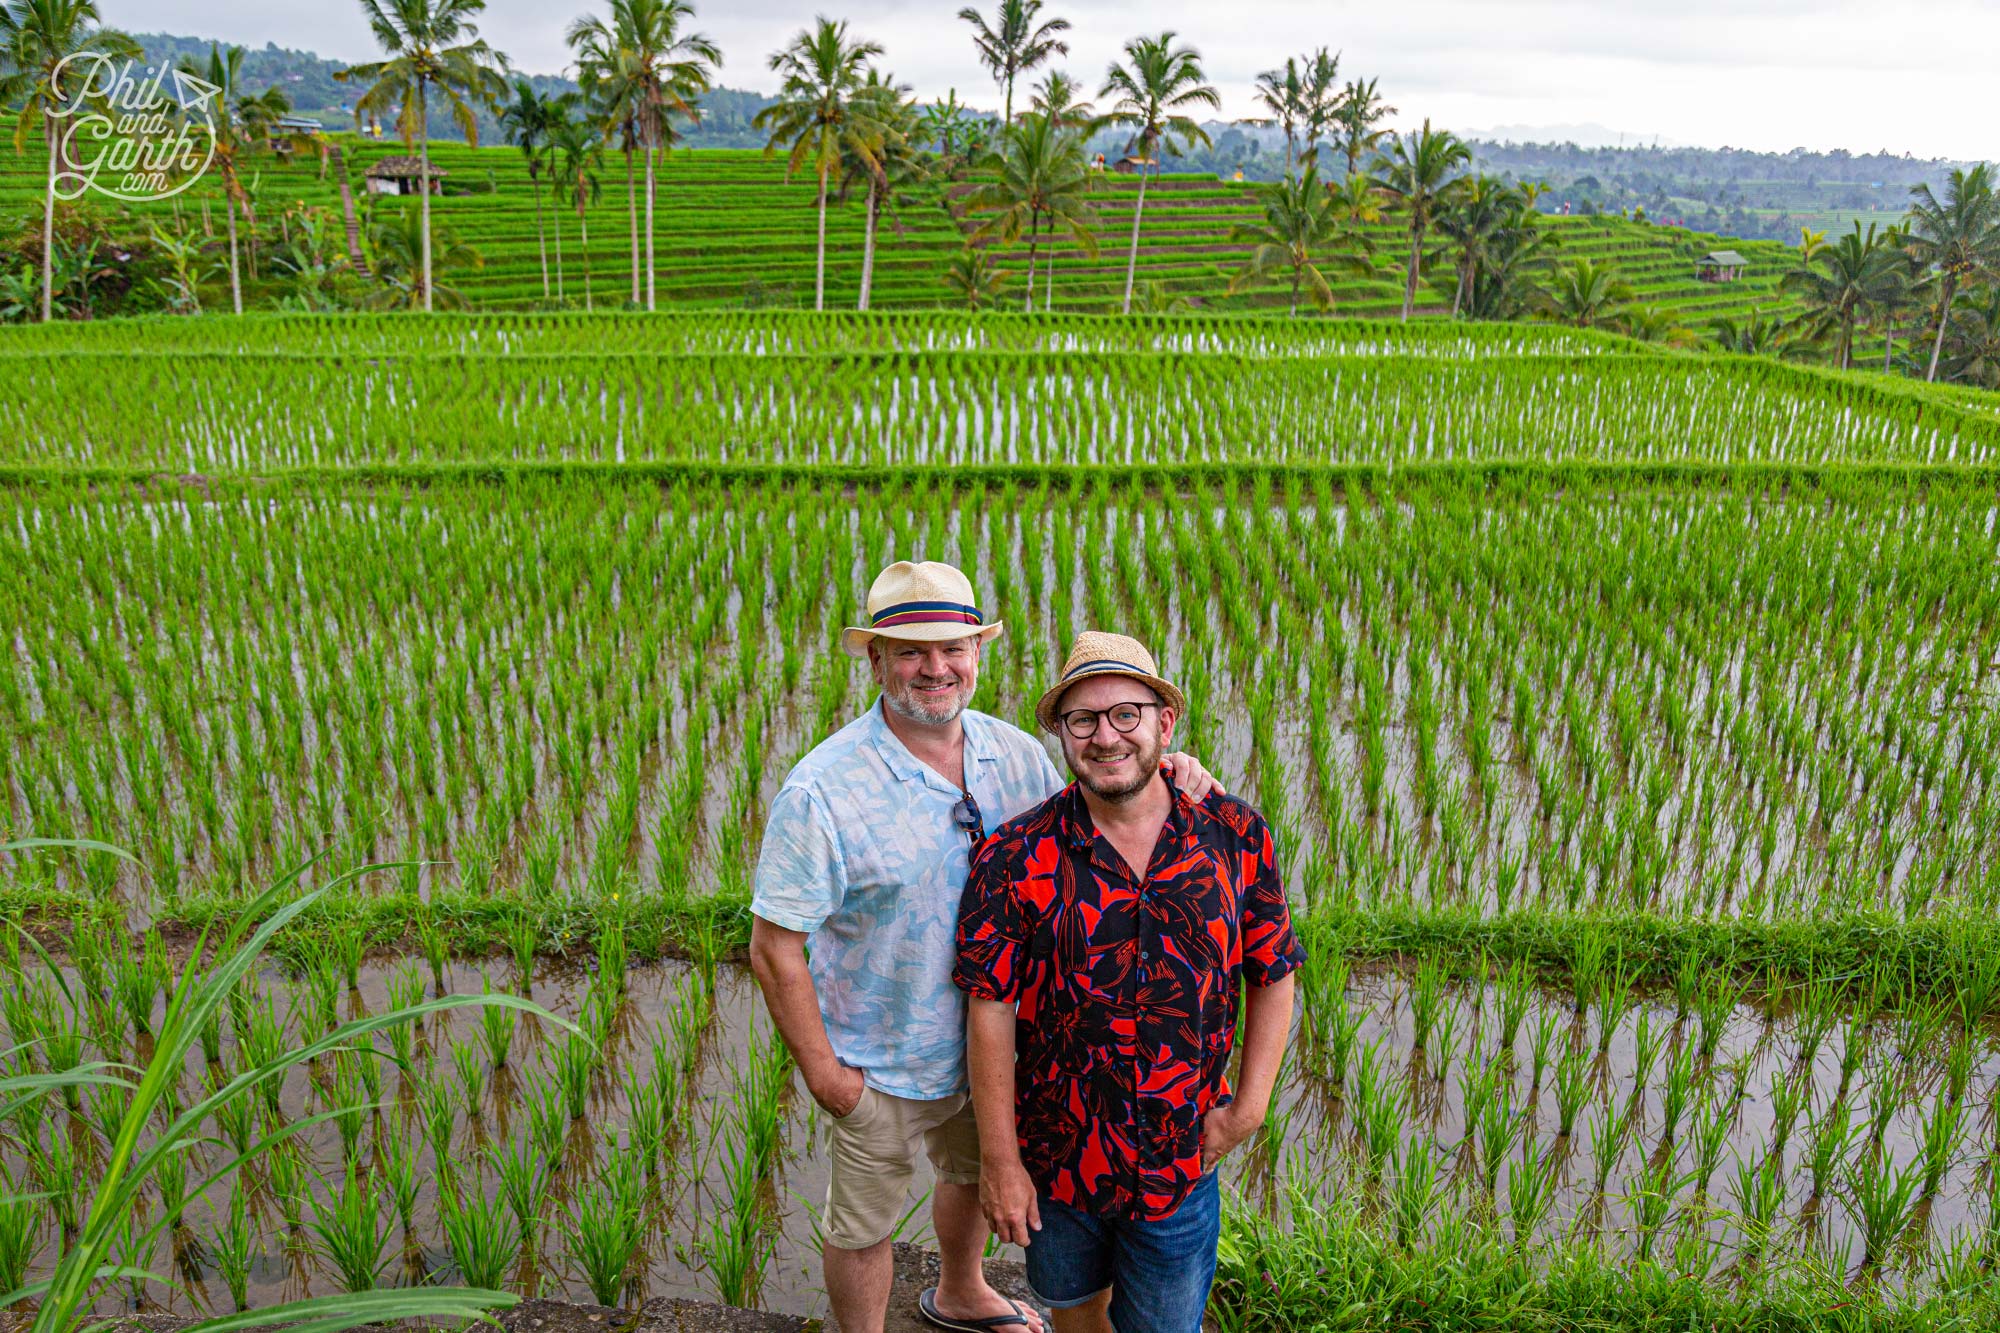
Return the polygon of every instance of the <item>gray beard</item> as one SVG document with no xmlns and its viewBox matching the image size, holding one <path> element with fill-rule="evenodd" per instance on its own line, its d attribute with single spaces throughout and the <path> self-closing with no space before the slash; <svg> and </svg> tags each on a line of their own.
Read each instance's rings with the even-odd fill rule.
<svg viewBox="0 0 2000 1333">
<path fill-rule="evenodd" d="M 954 700 L 942 715 L 927 709 L 914 699 L 885 688 L 883 692 L 884 705 L 904 719 L 920 725 L 939 726 L 949 724 L 963 713 L 967 705 L 961 700 Z"/>
</svg>

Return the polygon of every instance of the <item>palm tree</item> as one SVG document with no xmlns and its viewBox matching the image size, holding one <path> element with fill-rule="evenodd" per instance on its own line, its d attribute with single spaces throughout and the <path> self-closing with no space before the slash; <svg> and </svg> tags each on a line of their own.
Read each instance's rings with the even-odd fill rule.
<svg viewBox="0 0 2000 1333">
<path fill-rule="evenodd" d="M 1081 131 L 1087 134 L 1093 131 L 1100 123 L 1092 103 L 1080 100 L 1083 88 L 1063 70 L 1050 71 L 1032 91 L 1031 106 L 1034 111 L 1049 118 L 1060 128 Z"/>
<path fill-rule="evenodd" d="M 1383 102 L 1376 91 L 1377 80 L 1371 79 L 1364 82 L 1357 80 L 1348 82 L 1330 118 L 1331 124 L 1339 130 L 1339 141 L 1346 158 L 1347 173 L 1351 176 L 1358 171 L 1361 153 L 1373 151 L 1385 132 L 1375 128 L 1379 122 L 1397 113 L 1397 109 Z"/>
<path fill-rule="evenodd" d="M 1285 139 L 1285 160 L 1284 175 L 1290 176 L 1293 170 L 1296 139 L 1308 113 L 1305 86 L 1296 58 L 1288 58 L 1283 68 L 1264 71 L 1258 75 L 1255 86 L 1255 99 L 1269 114 L 1259 117 L 1246 118 L 1240 123 L 1263 128 L 1278 127 Z"/>
<path fill-rule="evenodd" d="M 1437 215 L 1435 230 L 1445 238 L 1453 255 L 1452 315 L 1458 315 L 1470 299 L 1481 270 L 1492 262 L 1496 252 L 1510 240 L 1509 230 L 1531 220 L 1519 190 L 1509 183 L 1485 174 L 1467 178 L 1454 199 Z"/>
<path fill-rule="evenodd" d="M 0 0 L 0 106 L 16 110 L 15 151 L 24 151 L 29 131 L 40 124 L 47 160 L 44 194 L 40 304 L 44 324 L 53 318 L 55 237 L 53 224 L 59 166 L 64 157 L 59 110 L 74 101 L 82 77 L 75 68 L 64 69 L 66 59 L 89 49 L 117 58 L 137 57 L 139 48 L 121 32 L 102 28 L 97 0 Z"/>
<path fill-rule="evenodd" d="M 1302 288 L 1309 296 L 1317 310 L 1330 310 L 1334 299 L 1325 271 L 1330 261 L 1320 257 L 1334 251 L 1332 262 L 1364 276 L 1373 269 L 1365 254 L 1338 253 L 1349 247 L 1372 253 L 1372 245 L 1342 201 L 1345 196 L 1327 189 L 1318 180 L 1316 161 L 1308 161 L 1298 176 L 1288 176 L 1256 191 L 1264 217 L 1258 222 L 1237 224 L 1231 231 L 1231 240 L 1250 240 L 1256 248 L 1230 284 L 1230 293 L 1275 271 L 1288 270 L 1291 275 L 1290 313 L 1296 317 Z"/>
<path fill-rule="evenodd" d="M 1195 106 L 1220 109 L 1219 92 L 1206 82 L 1196 48 L 1174 46 L 1174 32 L 1165 31 L 1156 38 L 1137 37 L 1123 47 L 1131 66 L 1113 62 L 1097 96 L 1116 99 L 1100 123 L 1133 128 L 1141 160 L 1139 190 L 1134 212 L 1122 313 L 1130 314 L 1140 229 L 1149 171 L 1157 171 L 1157 156 L 1163 145 L 1167 151 L 1183 152 L 1194 143 L 1210 145 L 1209 135 L 1186 113 Z"/>
<path fill-rule="evenodd" d="M 871 156 L 877 130 L 863 117 L 869 103 L 856 99 L 868 61 L 883 53 L 878 43 L 847 39 L 847 24 L 821 17 L 813 29 L 800 31 L 788 46 L 769 57 L 769 67 L 785 77 L 776 101 L 757 113 L 751 124 L 770 133 L 764 154 L 772 155 L 782 143 L 788 145 L 787 179 L 810 163 L 817 182 L 818 234 L 814 309 L 824 310 L 825 235 L 827 198 L 831 179 L 849 156 Z"/>
<path fill-rule="evenodd" d="M 1672 312 L 1662 307 L 1642 304 L 1629 307 L 1620 318 L 1620 331 L 1638 341 L 1677 347 L 1689 345 L 1693 336 L 1675 317 Z"/>
<path fill-rule="evenodd" d="M 1826 234 L 1824 230 L 1816 230 L 1802 226 L 1799 247 L 1799 261 L 1801 267 L 1809 267 L 1826 245 Z"/>
<path fill-rule="evenodd" d="M 1395 208 L 1407 214 L 1410 248 L 1405 280 L 1402 320 L 1407 322 L 1412 312 L 1420 270 L 1424 239 L 1437 213 L 1451 202 L 1460 188 L 1454 173 L 1470 161 L 1470 148 L 1450 132 L 1433 130 L 1427 118 L 1420 131 L 1390 138 L 1389 153 L 1378 156 L 1372 176 L 1377 189 L 1389 198 Z"/>
<path fill-rule="evenodd" d="M 1526 188 L 1516 186 L 1512 198 L 1491 226 L 1480 230 L 1465 279 L 1460 313 L 1476 320 L 1516 320 L 1544 306 L 1546 298 L 1533 277 L 1545 250 L 1561 245 L 1561 236 L 1546 227 Z M 1459 288 L 1454 279 L 1454 298 L 1458 298 Z"/>
<path fill-rule="evenodd" d="M 543 163 L 541 149 L 546 140 L 551 123 L 556 117 L 555 104 L 559 98 L 573 98 L 573 94 L 546 96 L 537 93 L 524 77 L 514 84 L 514 99 L 502 108 L 499 121 L 506 142 L 520 148 L 525 156 L 535 207 L 538 246 L 544 301 L 550 296 L 548 253 L 539 187 Z"/>
<path fill-rule="evenodd" d="M 1805 310 L 1802 318 L 1816 334 L 1836 334 L 1836 359 L 1839 369 L 1849 370 L 1855 327 L 1871 310 L 1900 300 L 1904 283 L 1899 258 L 1871 223 L 1865 235 L 1857 220 L 1851 232 L 1832 244 L 1819 246 L 1816 265 L 1788 271 L 1780 280 L 1780 289 L 1800 296 Z"/>
<path fill-rule="evenodd" d="M 228 268 L 234 314 L 243 314 L 237 219 L 237 211 L 242 208 L 254 226 L 254 214 L 241 176 L 242 159 L 268 142 L 274 123 L 290 109 L 289 99 L 275 86 L 255 95 L 242 90 L 243 48 L 232 46 L 225 50 L 213 43 L 205 63 L 184 58 L 178 67 L 217 88 L 213 163 L 222 181 L 228 240 Z"/>
<path fill-rule="evenodd" d="M 1068 54 L 1068 45 L 1058 35 L 1070 29 L 1068 21 L 1058 17 L 1036 25 L 1042 6 L 1042 0 L 999 0 L 992 26 L 970 5 L 958 11 L 958 17 L 972 26 L 978 56 L 1004 90 L 1002 126 L 1012 123 L 1012 92 L 1017 75 L 1037 68 L 1055 54 Z"/>
<path fill-rule="evenodd" d="M 681 30 L 696 12 L 688 0 L 612 0 L 610 25 L 593 16 L 579 20 L 570 27 L 566 40 L 578 56 L 579 84 L 616 119 L 630 118 L 645 162 L 645 300 L 648 311 L 656 307 L 654 242 L 657 157 L 669 141 L 671 114 L 697 121 L 694 99 L 712 88 L 714 72 L 723 60 L 718 46 L 706 35 Z"/>
<path fill-rule="evenodd" d="M 605 144 L 596 127 L 583 121 L 566 119 L 552 129 L 549 145 L 554 159 L 552 182 L 558 199 L 567 198 L 575 210 L 579 223 L 586 311 L 593 309 L 587 226 L 587 208 L 601 196 L 601 174 Z"/>
<path fill-rule="evenodd" d="M 982 164 L 991 177 L 965 197 L 967 210 L 991 213 L 968 238 L 975 244 L 994 241 L 1011 245 L 1025 232 L 1028 238 L 1029 259 L 1024 310 L 1032 311 L 1037 244 L 1044 222 L 1052 240 L 1058 231 L 1066 232 L 1092 259 L 1098 254 L 1094 213 L 1085 196 L 1097 185 L 1097 177 L 1086 161 L 1082 136 L 1035 112 L 1003 127 L 998 146 Z"/>
<path fill-rule="evenodd" d="M 1006 280 L 1006 275 L 997 269 L 989 252 L 968 244 L 948 259 L 943 281 L 963 299 L 967 311 L 977 311 L 986 301 L 997 300 Z"/>
<path fill-rule="evenodd" d="M 1305 63 L 1302 131 L 1305 157 L 1316 158 L 1320 140 L 1337 125 L 1336 117 L 1342 102 L 1342 91 L 1337 84 L 1339 56 L 1321 46 Z"/>
<path fill-rule="evenodd" d="M 968 156 L 962 151 L 971 121 L 966 107 L 957 101 L 955 88 L 951 88 L 946 99 L 934 101 L 924 108 L 919 119 L 919 135 L 921 143 L 939 153 L 944 174 L 955 177 Z"/>
<path fill-rule="evenodd" d="M 1980 299 L 1962 298 L 1953 312 L 1943 365 L 1948 379 L 1989 389 L 2000 388 L 2000 286 L 1981 293 Z"/>
<path fill-rule="evenodd" d="M 476 104 L 494 108 L 505 93 L 505 58 L 479 37 L 471 18 L 484 10 L 485 0 L 360 0 L 371 30 L 388 59 L 336 71 L 335 79 L 369 84 L 355 106 L 356 121 L 379 122 L 386 113 L 394 112 L 401 139 L 418 147 L 424 310 L 432 310 L 430 201 L 433 184 L 428 152 L 428 102 L 433 92 L 442 97 L 469 145 L 477 146 Z"/>
<path fill-rule="evenodd" d="M 850 152 L 843 155 L 843 193 L 856 184 L 865 190 L 863 267 L 857 309 L 869 310 L 879 223 L 885 206 L 895 201 L 897 193 L 926 174 L 921 152 L 914 141 L 920 132 L 914 103 L 908 99 L 909 87 L 897 84 L 893 77 L 872 69 L 854 98 L 861 109 L 859 120 L 871 129 L 866 153 Z"/>
<path fill-rule="evenodd" d="M 405 205 L 389 209 L 387 219 L 374 222 L 369 235 L 372 271 L 380 284 L 368 299 L 370 304 L 380 308 L 432 310 L 434 301 L 449 308 L 463 308 L 468 302 L 456 288 L 436 284 L 436 275 L 484 264 L 477 252 L 460 242 L 450 228 L 440 227 L 434 237 L 418 211 Z"/>
<path fill-rule="evenodd" d="M 1928 184 L 1912 186 L 1906 245 L 1910 253 L 1936 273 L 1938 294 L 1936 305 L 1937 330 L 1926 379 L 1935 381 L 1952 303 L 1961 288 L 2000 273 L 2000 197 L 1996 197 L 1989 165 L 1980 163 L 1968 169 L 1956 168 L 1950 172 L 1944 201 L 1937 200 Z"/>
<path fill-rule="evenodd" d="M 1786 345 L 1789 326 L 1779 317 L 1766 317 L 1760 307 L 1754 306 L 1741 324 L 1729 317 L 1718 317 L 1709 322 L 1710 343 L 1720 350 L 1749 355 L 1783 355 L 1787 349 Z"/>
<path fill-rule="evenodd" d="M 1545 309 L 1550 318 L 1580 328 L 1602 327 L 1617 324 L 1623 306 L 1634 299 L 1634 290 L 1611 263 L 1595 263 L 1585 256 L 1554 269 Z"/>
<path fill-rule="evenodd" d="M 1877 306 L 1874 322 L 1884 335 L 1883 372 L 1893 369 L 1895 339 L 1899 321 L 1919 300 L 1927 279 L 1925 267 L 1910 251 L 1906 229 L 1898 224 L 1885 229 L 1883 240 L 1895 262 L 1894 270 L 1897 280 L 1890 292 Z"/>
</svg>

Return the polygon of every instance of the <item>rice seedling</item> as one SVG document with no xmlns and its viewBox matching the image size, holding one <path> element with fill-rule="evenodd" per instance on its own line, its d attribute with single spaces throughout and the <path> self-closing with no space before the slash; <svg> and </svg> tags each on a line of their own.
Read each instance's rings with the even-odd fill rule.
<svg viewBox="0 0 2000 1333">
<path fill-rule="evenodd" d="M 1560 1170 L 1559 1156 L 1552 1147 L 1537 1152 L 1531 1139 L 1524 1142 L 1521 1157 L 1509 1165 L 1507 1180 L 1508 1210 L 1515 1248 L 1525 1250 L 1553 1203 Z"/>
<path fill-rule="evenodd" d="M 1754 1263 L 1766 1248 L 1774 1231 L 1778 1214 L 1785 1201 L 1786 1185 L 1781 1164 L 1767 1153 L 1750 1154 L 1757 1159 L 1754 1163 L 1743 1156 L 1738 1157 L 1732 1184 L 1732 1195 L 1742 1231 L 1741 1253 L 1746 1263 Z"/>
<path fill-rule="evenodd" d="M 1919 1159 L 1922 1170 L 1921 1200 L 1935 1199 L 1945 1175 L 1954 1161 L 1961 1135 L 1965 1111 L 1963 1103 L 1953 1098 L 1948 1089 L 1941 1089 L 1935 1097 L 1930 1113 L 1925 1120 L 1919 1141 Z"/>
<path fill-rule="evenodd" d="M 248 1284 L 259 1241 L 258 1233 L 246 1205 L 243 1188 L 240 1179 L 231 1187 L 226 1217 L 215 1226 L 210 1238 L 209 1251 L 228 1291 L 235 1312 L 248 1310 Z"/>
<path fill-rule="evenodd" d="M 46 1229 L 46 1214 L 40 1198 L 21 1190 L 21 1185 L 10 1172 L 0 1168 L 0 1181 L 5 1181 L 5 1192 L 0 1194 L 0 1291 L 16 1292 L 26 1285 L 31 1263 L 42 1246 Z"/>
<path fill-rule="evenodd" d="M 451 1050 L 453 1063 L 458 1077 L 460 1097 L 469 1119 L 478 1120 L 483 1117 L 483 1103 L 487 1070 L 485 1060 L 477 1048 L 468 1043 L 453 1042 Z"/>
<path fill-rule="evenodd" d="M 1860 1234 L 1863 1249 L 1862 1274 L 1875 1274 L 1887 1254 L 1889 1247 L 1907 1226 L 1921 1180 L 1921 1164 L 1899 1169 L 1881 1153 L 1863 1153 L 1861 1163 L 1849 1172 L 1846 1199 L 1852 1222 Z"/>
<path fill-rule="evenodd" d="M 1580 1048 L 1572 1046 L 1564 1050 L 1558 1059 L 1555 1072 L 1555 1087 L 1558 1115 L 1558 1137 L 1567 1140 L 1573 1137 L 1578 1114 L 1588 1098 L 1590 1090 L 1588 1057 Z"/>
<path fill-rule="evenodd" d="M 540 1227 L 545 1217 L 552 1167 L 529 1138 L 488 1145 L 487 1155 L 514 1222 L 514 1239 L 517 1255 L 524 1260 L 535 1252 Z"/>
<path fill-rule="evenodd" d="M 729 1208 L 713 1210 L 697 1237 L 695 1245 L 704 1257 L 719 1300 L 730 1305 L 754 1305 L 762 1282 L 762 1272 L 770 1250 L 769 1218 L 760 1198 L 758 1165 L 734 1136 L 727 1136 L 723 1144 L 723 1175 L 729 1191 Z"/>
<path fill-rule="evenodd" d="M 516 1017 L 512 1009 L 489 1007 L 480 1010 L 481 1032 L 492 1068 L 496 1072 L 507 1067 L 513 1040 Z M 490 979 L 482 975 L 483 993 L 492 994 Z M 527 983 L 524 978 L 522 985 L 525 993 Z"/>
<path fill-rule="evenodd" d="M 358 1163 L 349 1157 L 339 1182 L 321 1180 L 326 1198 L 316 1194 L 311 1198 L 312 1217 L 307 1227 L 316 1239 L 316 1250 L 347 1293 L 372 1291 L 388 1261 L 388 1237 L 374 1181 L 360 1175 Z"/>
<path fill-rule="evenodd" d="M 500 1289 L 518 1250 L 516 1232 L 505 1207 L 489 1201 L 481 1192 L 455 1183 L 439 1192 L 439 1219 L 453 1263 L 468 1286 L 483 1289 Z"/>
<path fill-rule="evenodd" d="M 526 910 L 515 913 L 507 929 L 507 940 L 516 968 L 516 979 L 523 996 L 532 995 L 533 967 L 541 936 L 540 924 L 534 914 Z"/>
<path fill-rule="evenodd" d="M 531 1140 L 553 1172 L 562 1171 L 571 1121 L 562 1086 L 553 1079 L 535 1078 L 523 1087 L 523 1103 L 528 1113 Z"/>
<path fill-rule="evenodd" d="M 617 1305 L 624 1299 L 647 1227 L 643 1197 L 643 1169 L 625 1153 L 613 1151 L 603 1171 L 563 1211 L 562 1222 L 572 1260 L 580 1267 L 594 1299 L 601 1305 Z"/>
<path fill-rule="evenodd" d="M 578 1032 L 553 1045 L 554 1059 L 553 1082 L 561 1097 L 571 1121 L 581 1121 L 588 1111 L 591 1086 L 599 1063 L 598 1046 L 591 1036 Z"/>
<path fill-rule="evenodd" d="M 1396 1246 L 1407 1251 L 1412 1248 L 1423 1235 L 1428 1222 L 1442 1195 L 1440 1180 L 1441 1162 L 1434 1143 L 1425 1135 L 1399 1143 L 1395 1151 L 1395 1171 L 1389 1197 L 1389 1206 Z"/>
</svg>

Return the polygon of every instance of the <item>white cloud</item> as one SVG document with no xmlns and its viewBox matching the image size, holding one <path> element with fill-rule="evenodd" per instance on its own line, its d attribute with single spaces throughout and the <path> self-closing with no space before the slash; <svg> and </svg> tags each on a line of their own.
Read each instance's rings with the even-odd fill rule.
<svg viewBox="0 0 2000 1333">
<path fill-rule="evenodd" d="M 1229 115 L 1250 114 L 1254 75 L 1293 54 L 1322 44 L 1343 51 L 1342 72 L 1376 77 L 1406 124 L 1424 119 L 1456 127 L 1594 122 L 1686 143 L 1781 149 L 1799 146 L 1965 157 L 2000 156 L 1988 98 L 1990 53 L 2000 48 L 2000 8 L 1969 1 L 1867 3 L 1863 0 L 1684 0 L 1669 6 L 1610 4 L 1589 0 L 1405 0 L 1393 6 L 1329 6 L 1322 0 L 1243 0 L 1220 6 L 1171 0 L 1051 2 L 1045 11 L 1071 20 L 1071 54 L 1057 62 L 1093 86 L 1126 37 L 1169 27 L 1200 48 Z M 698 0 L 698 27 L 720 41 L 725 53 L 724 81 L 735 87 L 771 88 L 765 57 L 820 12 L 849 19 L 853 30 L 887 47 L 885 64 L 926 98 L 953 87 L 976 104 L 997 106 L 999 98 L 954 14 L 962 0 Z M 260 45 L 267 41 L 358 61 L 374 51 L 358 5 L 342 0 L 281 7 L 262 0 L 102 0 L 107 22 L 135 29 L 174 31 Z M 586 5 L 552 6 L 544 0 L 489 0 L 481 31 L 522 70 L 554 73 L 568 62 L 561 34 Z"/>
</svg>

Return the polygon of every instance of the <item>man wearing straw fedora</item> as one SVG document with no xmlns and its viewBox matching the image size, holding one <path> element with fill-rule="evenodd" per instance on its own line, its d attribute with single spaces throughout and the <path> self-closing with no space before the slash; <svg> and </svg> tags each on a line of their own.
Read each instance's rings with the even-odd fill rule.
<svg viewBox="0 0 2000 1333">
<path fill-rule="evenodd" d="M 1074 783 L 997 830 L 976 852 L 961 907 L 955 982 L 970 995 L 968 1052 L 981 1143 L 983 1208 L 998 1238 L 1026 1244 L 1029 1284 L 1054 1313 L 1055 1333 L 1198 1333 L 1216 1265 L 1220 1218 L 1216 1164 L 1264 1121 L 1288 1037 L 1295 970 L 1305 953 L 1292 930 L 1270 830 L 1254 809 L 1230 797 L 1191 801 L 1159 760 L 1188 704 L 1141 644 L 1123 635 L 1088 632 L 1078 638 L 1055 685 L 1041 697 L 1036 719 L 1060 740 Z M 1227 1078 L 1241 999 L 1245 1044 L 1234 1095 Z"/>
<path fill-rule="evenodd" d="M 775 1022 L 816 1102 L 830 1116 L 831 1170 L 823 1225 L 825 1286 L 842 1333 L 881 1333 L 894 1280 L 889 1238 L 903 1216 L 920 1143 L 937 1176 L 931 1206 L 942 1277 L 918 1302 L 924 1319 L 948 1329 L 1040 1333 L 1042 1320 L 989 1287 L 980 1265 L 989 1231 L 980 1204 L 979 1138 L 966 1090 L 964 997 L 952 983 L 958 908 L 972 850 L 996 824 L 1038 804 L 1062 785 L 1041 743 L 1009 724 L 970 709 L 983 647 L 1003 630 L 980 614 L 970 580 L 949 564 L 896 562 L 881 573 L 867 595 L 868 624 L 843 631 L 841 648 L 868 661 L 881 695 L 868 711 L 816 746 L 790 773 L 769 810 L 754 886 L 751 963 Z M 1174 771 L 1190 794 L 1206 794 L 1216 785 L 1198 763 L 1176 754 Z"/>
</svg>

